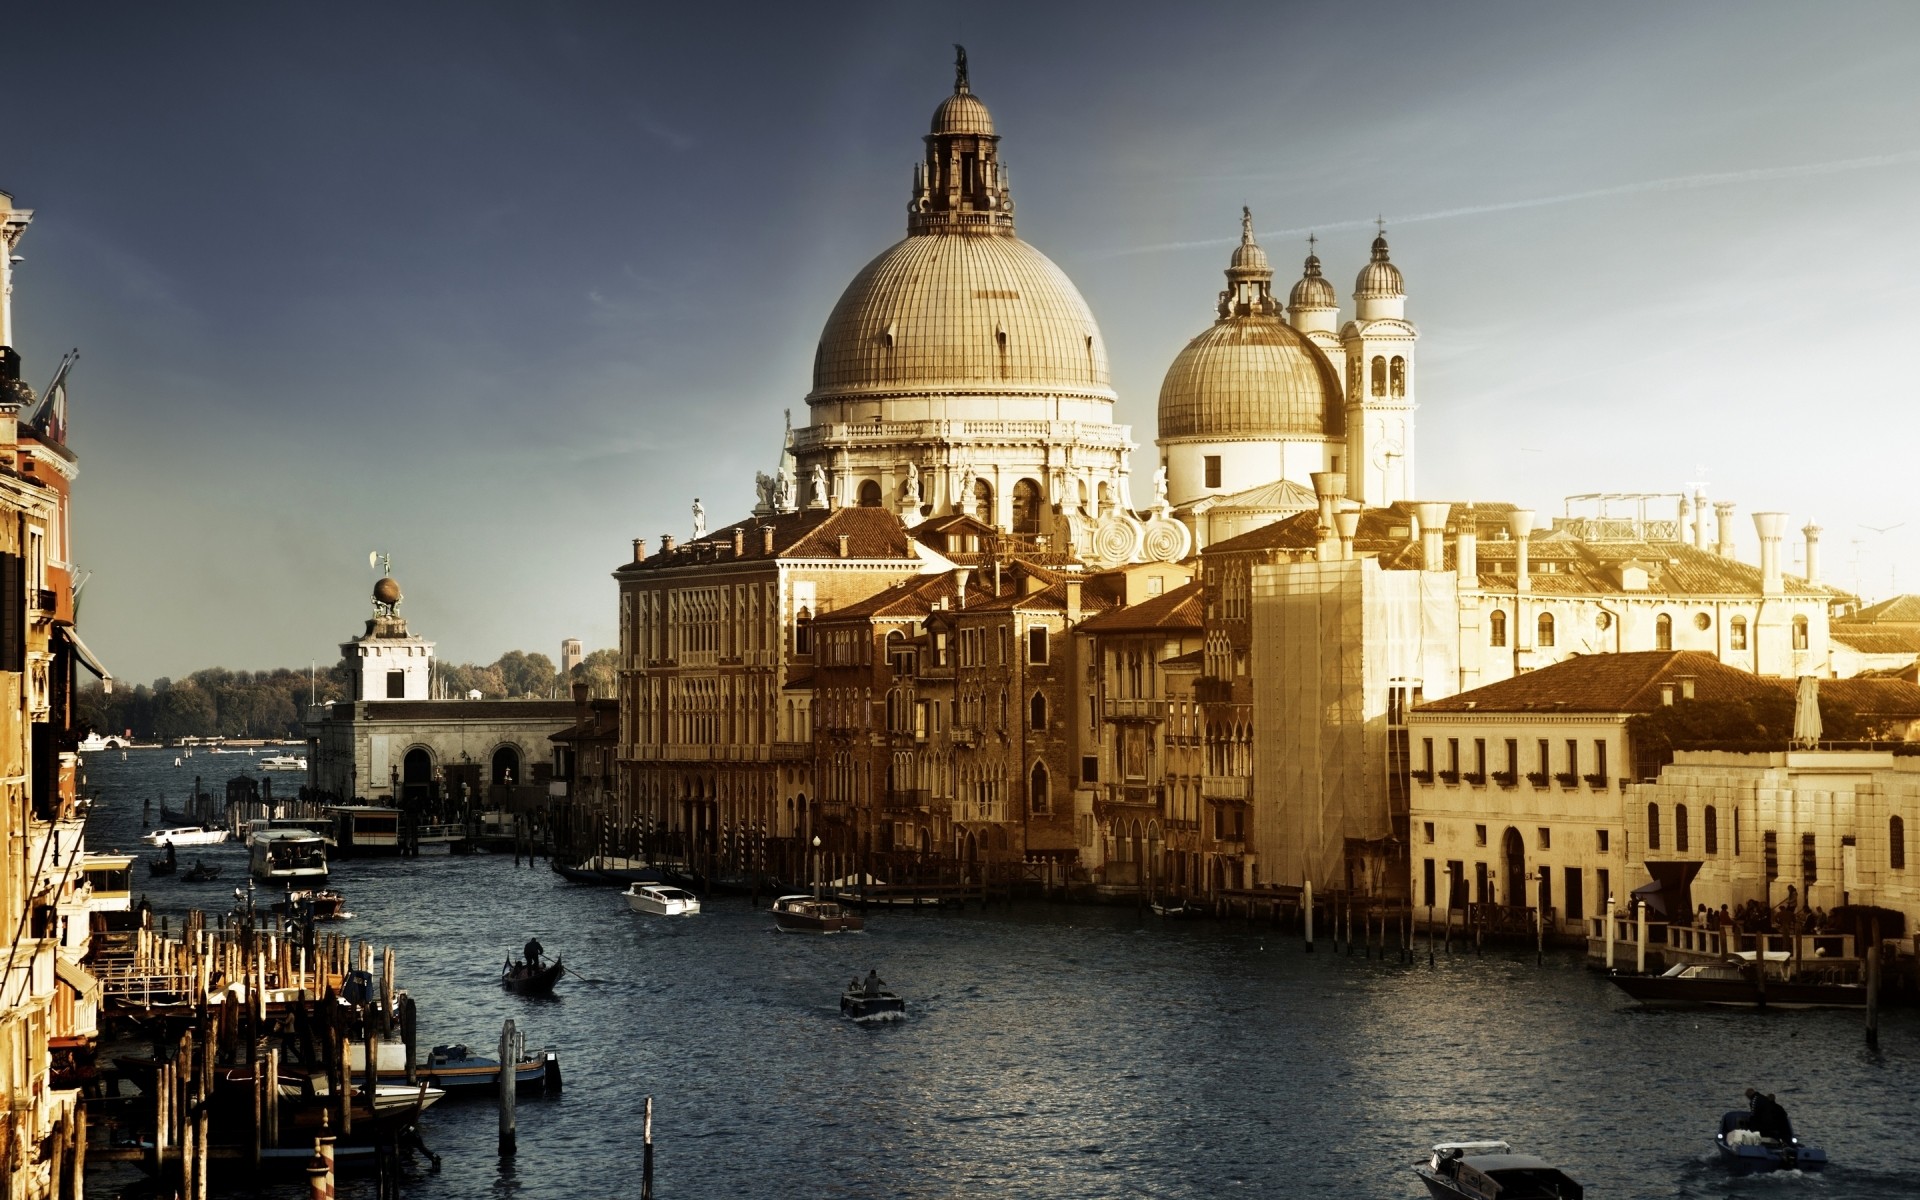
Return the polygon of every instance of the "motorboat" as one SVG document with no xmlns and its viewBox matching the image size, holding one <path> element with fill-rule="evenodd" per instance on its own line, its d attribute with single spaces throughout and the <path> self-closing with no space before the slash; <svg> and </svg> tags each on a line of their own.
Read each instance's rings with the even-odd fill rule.
<svg viewBox="0 0 1920 1200">
<path fill-rule="evenodd" d="M 1414 1167 L 1435 1200 L 1581 1200 L 1584 1194 L 1583 1186 L 1544 1160 L 1530 1155 L 1516 1154 L 1504 1140 L 1436 1143 L 1429 1160 Z"/>
<path fill-rule="evenodd" d="M 298 882 L 316 883 L 325 881 L 329 874 L 325 839 L 311 830 L 290 827 L 258 830 L 251 837 L 249 869 L 253 877 L 265 882 L 293 883 Z"/>
<path fill-rule="evenodd" d="M 76 748 L 80 753 L 93 753 L 106 750 L 119 749 L 123 750 L 131 744 L 127 738 L 116 735 L 102 735 L 96 732 L 90 734 L 79 742 Z"/>
<path fill-rule="evenodd" d="M 777 929 L 781 932 L 827 934 L 848 931 L 860 931 L 864 929 L 864 918 L 847 911 L 845 907 L 836 901 L 819 899 L 808 895 L 789 895 L 776 898 L 772 909 Z"/>
<path fill-rule="evenodd" d="M 1828 1161 L 1826 1153 L 1820 1148 L 1802 1142 L 1792 1131 L 1791 1123 L 1776 1104 L 1777 1124 L 1763 1130 L 1753 1114 L 1745 1110 L 1732 1110 L 1723 1115 L 1715 1141 L 1722 1162 L 1739 1175 L 1785 1170 L 1815 1172 L 1823 1170 Z"/>
<path fill-rule="evenodd" d="M 288 892 L 286 900 L 272 905 L 274 912 L 283 916 L 291 915 L 295 920 L 303 920 L 309 917 L 317 923 L 350 919 L 354 915 L 346 910 L 343 894 L 337 890 L 323 889 L 295 889 Z"/>
<path fill-rule="evenodd" d="M 633 883 L 625 893 L 629 908 L 634 912 L 663 916 L 682 916 L 697 915 L 701 910 L 700 899 L 683 889 L 664 884 Z"/>
<path fill-rule="evenodd" d="M 151 847 L 160 848 L 171 842 L 174 846 L 209 845 L 224 843 L 229 838 L 229 830 L 196 826 L 180 826 L 157 829 L 143 836 L 142 841 Z"/>
<path fill-rule="evenodd" d="M 502 1077 L 499 1059 L 473 1054 L 465 1044 L 450 1044 L 433 1047 L 426 1062 L 416 1069 L 416 1077 L 434 1086 L 453 1093 L 497 1092 Z M 525 1053 L 514 1067 L 515 1090 L 558 1085 L 559 1071 L 557 1054 L 550 1050 Z"/>
<path fill-rule="evenodd" d="M 308 770 L 308 760 L 303 756 L 287 754 L 277 754 L 260 758 L 258 765 L 260 770 L 272 772 L 304 772 Z"/>
<path fill-rule="evenodd" d="M 221 869 L 216 865 L 206 863 L 201 860 L 196 859 L 191 867 L 181 875 L 181 879 L 186 882 L 208 882 L 218 878 Z"/>
<path fill-rule="evenodd" d="M 1616 972 L 1610 977 L 1613 983 L 1635 999 L 1648 1004 L 1705 1004 L 1748 1007 L 1808 1008 L 1819 1007 L 1862 1008 L 1867 1004 L 1865 984 L 1838 978 L 1776 977 L 1771 968 L 1787 966 L 1785 952 L 1769 952 L 1768 973 L 1762 987 L 1758 963 L 1749 951 L 1730 960 L 1705 963 L 1680 963 L 1655 976 Z"/>
<path fill-rule="evenodd" d="M 1155 915 L 1169 919 L 1193 919 L 1207 915 L 1205 909 L 1184 899 L 1164 898 L 1149 902 L 1149 908 Z"/>
<path fill-rule="evenodd" d="M 839 1006 L 843 1015 L 860 1022 L 905 1019 L 905 1000 L 896 993 L 887 989 L 877 976 L 870 976 L 866 981 L 854 979 L 842 995 Z"/>
<path fill-rule="evenodd" d="M 514 993 L 525 995 L 543 995 L 551 993 L 565 969 L 561 960 L 557 958 L 550 963 L 508 960 L 503 967 L 500 977 L 501 986 Z"/>
</svg>

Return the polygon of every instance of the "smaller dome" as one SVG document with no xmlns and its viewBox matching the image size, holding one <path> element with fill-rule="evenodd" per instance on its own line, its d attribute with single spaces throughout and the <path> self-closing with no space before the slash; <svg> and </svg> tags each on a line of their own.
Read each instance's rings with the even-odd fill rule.
<svg viewBox="0 0 1920 1200">
<path fill-rule="evenodd" d="M 1263 248 L 1251 241 L 1244 241 L 1234 249 L 1229 268 L 1236 271 L 1248 271 L 1271 272 L 1270 262 Z"/>
<path fill-rule="evenodd" d="M 1297 281 L 1290 292 L 1289 305 L 1293 309 L 1316 308 L 1338 308 L 1338 301 L 1332 286 L 1322 275 L 1320 259 L 1311 253 L 1305 260 L 1302 277 Z"/>
<path fill-rule="evenodd" d="M 989 111 L 982 101 L 968 91 L 962 90 L 946 98 L 936 110 L 931 123 L 931 133 L 936 136 L 954 134 L 985 136 L 995 136 L 995 130 Z"/>
<path fill-rule="evenodd" d="M 1356 280 L 1355 292 L 1358 297 L 1401 297 L 1405 295 L 1404 283 L 1400 270 L 1390 261 L 1387 241 L 1383 233 L 1373 241 L 1370 260 L 1361 270 Z"/>
</svg>

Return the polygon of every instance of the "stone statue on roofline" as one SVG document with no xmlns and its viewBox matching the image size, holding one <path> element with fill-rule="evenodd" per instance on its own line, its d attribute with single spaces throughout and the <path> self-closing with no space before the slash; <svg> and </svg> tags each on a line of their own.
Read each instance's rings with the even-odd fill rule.
<svg viewBox="0 0 1920 1200">
<path fill-rule="evenodd" d="M 706 516 L 706 511 L 699 498 L 695 497 L 692 505 L 693 527 L 693 538 L 697 539 L 705 536 L 707 531 Z"/>
<path fill-rule="evenodd" d="M 905 489 L 905 499 L 908 504 L 917 506 L 922 503 L 920 475 L 916 464 L 908 462 Z"/>
<path fill-rule="evenodd" d="M 811 493 L 810 507 L 817 508 L 829 508 L 828 491 L 828 486 L 824 467 L 817 462 L 812 469 L 810 481 L 811 485 Z"/>
</svg>

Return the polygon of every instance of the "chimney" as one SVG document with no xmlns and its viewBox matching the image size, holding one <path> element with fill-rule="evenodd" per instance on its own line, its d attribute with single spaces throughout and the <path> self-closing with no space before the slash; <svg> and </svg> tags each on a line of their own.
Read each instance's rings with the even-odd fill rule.
<svg viewBox="0 0 1920 1200">
<path fill-rule="evenodd" d="M 963 610 L 966 606 L 967 591 L 971 573 L 971 568 L 961 567 L 955 570 L 956 584 L 957 607 Z"/>
<path fill-rule="evenodd" d="M 1762 577 L 1762 590 L 1764 595 L 1779 595 L 1783 590 L 1782 571 L 1780 562 L 1782 545 L 1789 514 L 1777 512 L 1755 512 L 1753 518 L 1760 541 L 1760 566 Z"/>
<path fill-rule="evenodd" d="M 1350 560 L 1354 558 L 1354 543 L 1361 517 L 1360 510 L 1350 510 L 1336 513 L 1333 520 L 1340 540 L 1340 560 Z"/>
<path fill-rule="evenodd" d="M 772 525 L 762 526 L 762 553 L 771 556 L 774 552 L 775 531 Z"/>
<path fill-rule="evenodd" d="M 732 551 L 735 558 L 743 557 L 745 550 L 745 536 L 743 527 L 736 527 L 733 532 L 732 541 Z"/>
<path fill-rule="evenodd" d="M 843 559 L 850 557 L 850 552 L 849 548 L 850 536 L 845 533 L 838 534 L 838 556 Z"/>
<path fill-rule="evenodd" d="M 1318 502 L 1319 517 L 1318 522 L 1319 541 L 1317 557 L 1322 561 L 1331 560 L 1337 552 L 1337 545 L 1334 540 L 1334 514 L 1338 500 L 1343 497 L 1345 489 L 1345 478 L 1343 473 L 1330 471 L 1313 472 L 1310 476 Z"/>
<path fill-rule="evenodd" d="M 576 711 L 576 718 L 584 721 L 589 714 L 591 702 L 590 693 L 590 686 L 584 682 L 574 682 L 571 687 L 571 692 Z"/>
<path fill-rule="evenodd" d="M 676 546 L 674 538 L 671 534 L 663 534 L 661 538 L 661 552 L 664 554 L 671 553 L 675 550 Z"/>
<path fill-rule="evenodd" d="M 1477 556 L 1477 530 L 1472 510 L 1468 509 L 1461 517 L 1456 537 L 1456 565 L 1458 586 L 1463 589 L 1478 588 L 1479 584 Z"/>
<path fill-rule="evenodd" d="M 1696 489 L 1694 500 L 1694 548 L 1705 551 L 1708 547 L 1708 505 L 1704 489 Z"/>
<path fill-rule="evenodd" d="M 1722 557 L 1729 558 L 1734 557 L 1733 530 L 1733 517 L 1736 505 L 1728 500 L 1714 503 L 1718 534 L 1714 552 Z"/>
<path fill-rule="evenodd" d="M 1811 520 L 1802 530 L 1805 540 L 1805 564 L 1804 577 L 1807 583 L 1814 584 L 1819 582 L 1819 539 L 1823 529 Z"/>
<path fill-rule="evenodd" d="M 1517 544 L 1515 566 L 1517 591 L 1526 591 L 1530 589 L 1529 542 L 1535 519 L 1534 510 L 1516 509 L 1508 515 L 1508 528 L 1510 535 Z"/>
<path fill-rule="evenodd" d="M 634 562 L 644 562 L 647 556 L 646 539 L 642 538 L 634 538 L 632 541 Z"/>
<path fill-rule="evenodd" d="M 1451 505 L 1443 502 L 1420 502 L 1413 505 L 1419 521 L 1423 563 L 1421 568 L 1426 571 L 1441 571 L 1444 567 L 1444 533 Z"/>
<path fill-rule="evenodd" d="M 1068 625 L 1075 625 L 1080 621 L 1082 614 L 1082 593 L 1083 581 L 1076 577 L 1068 577 L 1064 582 L 1066 598 L 1066 618 Z"/>
</svg>

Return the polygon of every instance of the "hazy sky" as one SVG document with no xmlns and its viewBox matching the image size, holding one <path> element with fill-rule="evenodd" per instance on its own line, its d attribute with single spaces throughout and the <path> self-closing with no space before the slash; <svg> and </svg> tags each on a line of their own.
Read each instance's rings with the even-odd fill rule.
<svg viewBox="0 0 1920 1200">
<path fill-rule="evenodd" d="M 367 615 L 369 549 L 391 552 L 413 626 L 456 661 L 615 640 L 615 569 L 635 535 L 686 534 L 696 494 L 721 525 L 751 507 L 753 473 L 775 462 L 783 407 L 803 407 L 815 339 L 838 293 L 864 263 L 903 235 L 911 168 L 933 109 L 951 87 L 951 41 L 967 43 L 975 89 L 995 114 L 1024 236 L 1068 271 L 1102 323 L 1121 403 L 1149 470 L 1158 383 L 1179 347 L 1206 327 L 1245 202 L 1287 287 L 1313 228 L 1343 304 L 1382 213 L 1420 331 L 1419 492 L 1442 499 L 1512 499 L 1554 514 L 1568 492 L 1674 490 L 1695 479 L 1739 506 L 1743 547 L 1757 508 L 1821 520 L 1827 577 L 1876 597 L 1920 585 L 1920 518 L 1911 502 L 1916 388 L 1911 328 L 1920 311 L 1920 5 L 934 4 L 865 5 L 106 4 L 17 6 L 7 18 L 0 186 L 37 213 L 15 281 L 16 336 L 36 388 L 77 344 L 71 421 L 85 637 L 122 679 L 327 661 Z"/>
</svg>

